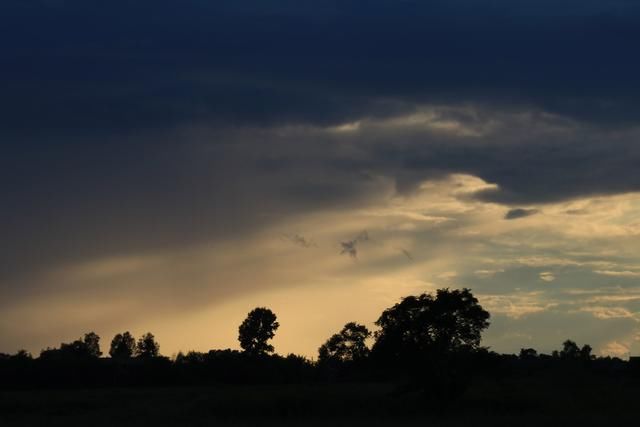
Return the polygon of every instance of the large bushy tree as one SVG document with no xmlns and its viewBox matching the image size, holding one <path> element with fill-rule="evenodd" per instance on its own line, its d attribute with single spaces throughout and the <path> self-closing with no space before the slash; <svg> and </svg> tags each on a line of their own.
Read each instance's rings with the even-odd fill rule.
<svg viewBox="0 0 640 427">
<path fill-rule="evenodd" d="M 438 289 L 435 296 L 426 293 L 416 296 L 404 297 L 401 302 L 384 311 L 375 324 L 381 328 L 376 334 L 374 350 L 386 356 L 403 358 L 431 354 L 442 355 L 456 351 L 477 349 L 480 344 L 482 331 L 488 327 L 490 314 L 484 310 L 468 288 L 460 290 Z"/>
<path fill-rule="evenodd" d="M 481 332 L 489 326 L 489 313 L 483 309 L 469 289 L 455 290 L 439 289 L 434 296 L 427 294 L 405 297 L 399 303 L 384 311 L 375 324 L 381 328 L 376 333 L 376 340 L 372 352 L 389 367 L 398 372 L 404 372 L 408 379 L 406 390 L 421 390 L 430 396 L 431 400 L 443 408 L 451 404 L 468 387 L 473 371 L 469 360 L 480 346 Z"/>
<path fill-rule="evenodd" d="M 369 354 L 369 349 L 366 344 L 366 340 L 371 336 L 371 332 L 363 325 L 351 322 L 345 325 L 340 332 L 331 336 L 319 349 L 319 361 L 324 362 L 333 361 L 346 362 L 362 360 Z"/>
<path fill-rule="evenodd" d="M 274 347 L 267 342 L 274 337 L 275 333 L 279 326 L 276 315 L 270 309 L 258 307 L 248 313 L 247 317 L 242 323 L 239 328 L 239 339 L 241 348 L 248 354 L 255 355 L 260 355 L 273 352 Z"/>
</svg>

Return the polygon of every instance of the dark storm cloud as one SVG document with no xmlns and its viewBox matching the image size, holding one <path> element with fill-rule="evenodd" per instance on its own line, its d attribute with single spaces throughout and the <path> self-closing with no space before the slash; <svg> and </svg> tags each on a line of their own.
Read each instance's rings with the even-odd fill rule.
<svg viewBox="0 0 640 427">
<path fill-rule="evenodd" d="M 387 168 L 389 174 L 397 178 L 401 190 L 410 191 L 426 178 L 454 172 L 476 175 L 488 182 L 497 184 L 499 188 L 483 190 L 474 195 L 477 199 L 511 205 L 523 205 L 556 202 L 579 197 L 631 192 L 640 189 L 640 177 L 630 172 L 640 160 L 640 150 L 636 143 L 640 135 L 635 129 L 623 130 L 596 129 L 589 125 L 581 126 L 570 123 L 560 130 L 554 129 L 555 125 L 540 117 L 534 118 L 528 123 L 512 124 L 513 118 L 496 112 L 494 118 L 505 123 L 506 127 L 485 136 L 470 138 L 399 131 L 392 144 L 392 135 L 382 136 L 374 132 L 364 136 L 379 142 L 372 151 L 380 169 Z"/>
<path fill-rule="evenodd" d="M 629 173 L 640 160 L 635 134 L 630 129 L 640 115 L 639 58 L 634 54 L 640 38 L 640 6 L 627 1 L 491 2 L 491 7 L 470 1 L 183 1 L 112 1 L 99 4 L 77 0 L 6 0 L 0 6 L 0 137 L 2 142 L 0 231 L 5 241 L 0 249 L 0 279 L 28 273 L 57 264 L 114 253 L 154 251 L 231 236 L 306 210 L 355 204 L 375 188 L 377 175 L 394 177 L 400 191 L 410 191 L 423 179 L 455 172 L 474 174 L 500 187 L 475 196 L 511 205 L 553 201 L 584 195 L 623 192 L 640 188 L 640 176 Z M 472 139 L 414 131 L 365 129 L 353 136 L 320 134 L 316 128 L 363 120 L 373 121 L 417 112 L 424 105 L 450 105 L 442 118 L 473 126 L 508 112 L 549 112 L 576 122 L 577 130 L 560 134 L 536 129 L 555 125 L 548 117 L 526 125 L 514 125 L 486 137 Z M 278 129 L 297 126 L 310 131 L 283 137 Z M 176 129 L 200 125 L 215 131 L 182 133 Z M 476 114 L 463 113 L 459 106 L 474 106 Z"/>
<path fill-rule="evenodd" d="M 273 150 L 286 152 L 291 145 L 272 140 L 261 149 L 254 141 L 225 143 L 234 136 L 212 132 L 202 136 L 182 133 L 154 134 L 94 144 L 75 142 L 21 150 L 0 160 L 3 196 L 0 224 L 4 241 L 0 248 L 0 279 L 31 274 L 56 265 L 117 254 L 156 252 L 208 242 L 212 239 L 227 239 L 241 236 L 293 214 L 335 205 L 340 200 L 355 203 L 371 194 L 371 184 L 349 171 L 338 171 L 327 179 L 309 162 L 266 172 L 258 164 Z M 266 137 L 259 132 L 248 134 L 258 140 Z M 322 151 L 331 150 L 331 144 L 327 144 Z M 299 157 L 294 151 L 290 156 Z"/>
<path fill-rule="evenodd" d="M 488 5 L 470 1 L 399 2 L 390 0 L 325 2 L 185 1 L 178 7 L 170 1 L 116 1 L 101 5 L 79 1 L 13 1 L 0 5 L 3 80 L 2 131 L 11 134 L 60 130 L 79 132 L 99 129 L 106 131 L 160 127 L 192 119 L 242 124 L 306 123 L 329 124 L 394 113 L 418 103 L 471 103 L 539 108 L 601 124 L 632 123 L 638 118 L 638 76 L 640 60 L 633 54 L 640 38 L 640 7 L 628 1 L 578 2 L 528 2 L 496 1 Z"/>
<path fill-rule="evenodd" d="M 508 211 L 505 215 L 504 219 L 507 220 L 513 220 L 523 218 L 534 215 L 540 212 L 536 209 L 530 209 L 516 208 Z"/>
</svg>

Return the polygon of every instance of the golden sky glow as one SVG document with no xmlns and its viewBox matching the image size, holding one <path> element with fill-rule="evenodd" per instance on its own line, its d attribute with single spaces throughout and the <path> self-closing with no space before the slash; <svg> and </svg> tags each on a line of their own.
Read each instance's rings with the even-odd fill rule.
<svg viewBox="0 0 640 427">
<path fill-rule="evenodd" d="M 535 207 L 540 212 L 522 219 L 505 220 L 506 207 L 470 199 L 469 195 L 494 185 L 469 175 L 455 175 L 422 183 L 417 193 L 400 197 L 387 189 L 392 185 L 380 179 L 380 195 L 368 206 L 342 210 L 333 209 L 292 217 L 243 238 L 202 245 L 183 250 L 101 259 L 63 266 L 42 274 L 37 280 L 45 284 L 38 295 L 4 313 L 12 323 L 27 319 L 20 333 L 9 340 L 17 347 L 26 342 L 32 351 L 72 339 L 86 330 L 96 330 L 107 342 L 116 332 L 129 329 L 138 335 L 150 329 L 159 339 L 164 355 L 192 349 L 237 348 L 237 326 L 253 306 L 268 306 L 278 314 L 281 326 L 274 343 L 278 353 L 298 353 L 313 357 L 321 342 L 348 321 L 356 320 L 371 326 L 382 310 L 406 295 L 447 287 L 470 286 L 493 316 L 500 330 L 489 329 L 485 344 L 501 351 L 516 351 L 522 346 L 539 343 L 542 350 L 550 350 L 566 337 L 590 337 L 597 352 L 624 355 L 639 348 L 637 307 L 640 293 L 626 282 L 640 275 L 637 237 L 640 233 L 640 194 L 632 194 L 584 199 Z M 357 258 L 341 255 L 340 242 L 353 238 L 366 229 L 371 240 L 359 243 Z M 618 331 L 603 329 L 601 335 L 584 334 L 584 322 L 620 321 L 628 326 Z M 536 323 L 545 312 L 567 319 L 556 332 Z M 295 233 L 313 243 L 305 247 L 289 237 Z M 517 338 L 508 338 L 518 330 Z"/>
</svg>

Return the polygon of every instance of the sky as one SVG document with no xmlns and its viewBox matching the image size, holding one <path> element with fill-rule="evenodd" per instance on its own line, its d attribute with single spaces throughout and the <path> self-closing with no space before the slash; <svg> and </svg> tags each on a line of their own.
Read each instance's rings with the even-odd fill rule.
<svg viewBox="0 0 640 427">
<path fill-rule="evenodd" d="M 404 296 L 448 288 L 469 287 L 492 316 L 482 344 L 509 354 L 527 346 L 549 353 L 568 339 L 590 344 L 598 355 L 640 355 L 640 90 L 640 3 L 630 0 L 424 0 L 218 0 L 150 1 L 2 0 L 0 12 L 0 352 L 39 351 L 93 330 L 103 337 L 103 351 L 115 332 L 155 333 L 163 354 L 237 346 L 237 327 L 256 305 L 272 308 L 281 325 L 273 342 L 277 352 L 316 356 L 318 347 L 347 322 L 356 321 L 371 327 L 382 311 Z"/>
</svg>

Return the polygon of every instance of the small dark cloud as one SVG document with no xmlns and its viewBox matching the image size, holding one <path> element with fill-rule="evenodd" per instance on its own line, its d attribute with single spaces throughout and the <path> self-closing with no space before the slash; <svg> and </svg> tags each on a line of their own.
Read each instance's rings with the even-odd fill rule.
<svg viewBox="0 0 640 427">
<path fill-rule="evenodd" d="M 363 242 L 368 241 L 371 239 L 367 230 L 365 230 L 357 236 L 355 240 L 357 242 Z"/>
<path fill-rule="evenodd" d="M 345 242 L 341 242 L 342 249 L 340 253 L 341 255 L 343 254 L 347 254 L 354 259 L 357 258 L 357 254 L 356 241 L 347 241 Z"/>
<path fill-rule="evenodd" d="M 340 254 L 347 254 L 352 258 L 357 259 L 358 255 L 358 251 L 357 247 L 359 243 L 366 242 L 370 240 L 369 233 L 365 230 L 352 240 L 346 241 L 340 243 L 342 248 Z"/>
<path fill-rule="evenodd" d="M 586 209 L 571 209 L 564 212 L 568 215 L 585 215 L 589 213 L 590 212 Z"/>
<path fill-rule="evenodd" d="M 530 209 L 517 208 L 509 210 L 505 215 L 504 218 L 506 220 L 513 220 L 528 217 L 539 213 L 539 210 L 535 209 Z"/>
<path fill-rule="evenodd" d="M 310 239 L 298 234 L 289 234 L 283 233 L 282 236 L 284 239 L 300 247 L 305 248 L 315 247 L 318 245 Z"/>
<path fill-rule="evenodd" d="M 399 249 L 408 260 L 413 261 L 413 257 L 411 253 L 407 250 L 403 248 L 399 248 Z"/>
</svg>

